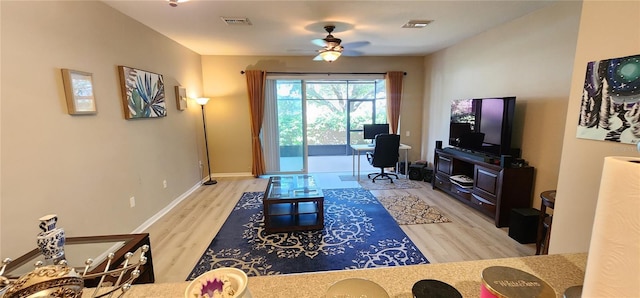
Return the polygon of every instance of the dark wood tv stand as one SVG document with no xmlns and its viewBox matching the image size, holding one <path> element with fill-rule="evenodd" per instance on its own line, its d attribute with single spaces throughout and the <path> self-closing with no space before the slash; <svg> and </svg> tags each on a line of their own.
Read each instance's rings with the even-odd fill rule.
<svg viewBox="0 0 640 298">
<path fill-rule="evenodd" d="M 483 156 L 456 150 L 451 148 L 435 149 L 434 162 L 434 179 L 432 179 L 432 185 L 434 189 L 439 189 L 494 219 L 495 227 L 504 227 L 509 225 L 510 211 L 515 208 L 531 208 L 534 168 L 529 166 L 513 168 L 505 167 L 491 163 Z M 454 175 L 464 175 L 473 178 L 473 185 L 467 188 L 462 187 L 451 182 L 450 177 Z"/>
</svg>

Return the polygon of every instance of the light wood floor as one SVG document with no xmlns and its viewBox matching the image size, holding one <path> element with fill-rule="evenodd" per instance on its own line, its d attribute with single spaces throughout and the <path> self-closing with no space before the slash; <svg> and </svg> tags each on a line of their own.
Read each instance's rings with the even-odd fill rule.
<svg viewBox="0 0 640 298">
<path fill-rule="evenodd" d="M 264 191 L 268 179 L 244 178 L 235 178 L 219 178 L 216 185 L 201 187 L 162 218 L 151 226 L 146 232 L 150 233 L 154 269 L 157 282 L 183 282 L 214 237 L 241 196 L 243 192 Z M 375 190 L 370 191 L 376 196 L 412 194 L 423 199 L 430 205 L 440 210 L 451 219 L 451 223 L 415 225 L 406 225 L 400 226 L 431 263 L 436 263 L 535 255 L 535 244 L 522 245 L 508 236 L 506 228 L 497 229 L 489 218 L 439 191 L 433 190 L 427 182 L 419 182 L 424 185 L 420 189 Z M 345 187 L 352 187 L 353 182 L 345 183 Z M 320 185 L 324 188 L 333 188 L 338 185 L 327 187 Z"/>
</svg>

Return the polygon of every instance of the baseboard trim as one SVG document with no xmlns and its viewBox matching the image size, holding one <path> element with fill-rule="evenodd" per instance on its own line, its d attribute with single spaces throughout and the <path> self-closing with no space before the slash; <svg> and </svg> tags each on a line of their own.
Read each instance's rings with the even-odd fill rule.
<svg viewBox="0 0 640 298">
<path fill-rule="evenodd" d="M 253 177 L 252 173 L 248 172 L 240 172 L 236 173 L 214 173 L 213 172 L 212 177 L 218 177 L 216 178 L 225 177 Z"/>
<path fill-rule="evenodd" d="M 157 213 L 148 219 L 142 224 L 130 233 L 142 233 L 146 230 L 153 224 L 161 218 L 200 187 L 201 187 L 204 182 L 207 181 L 207 177 L 204 178 L 166 206 Z M 240 172 L 238 173 L 220 173 L 212 174 L 212 177 L 253 177 L 252 173 L 246 172 Z"/>
<path fill-rule="evenodd" d="M 188 190 L 170 203 L 169 204 L 147 220 L 133 231 L 131 233 L 135 234 L 142 233 L 146 230 L 153 224 L 174 208 L 176 206 L 190 195 L 196 190 L 200 187 L 205 180 L 203 179 L 193 186 Z"/>
</svg>

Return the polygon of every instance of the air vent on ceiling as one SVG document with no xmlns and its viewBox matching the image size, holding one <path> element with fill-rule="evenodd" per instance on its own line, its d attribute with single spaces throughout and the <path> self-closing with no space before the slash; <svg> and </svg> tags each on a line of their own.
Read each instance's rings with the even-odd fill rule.
<svg viewBox="0 0 640 298">
<path fill-rule="evenodd" d="M 402 26 L 402 28 L 423 28 L 433 22 L 433 20 L 409 20 L 407 23 Z"/>
<path fill-rule="evenodd" d="M 239 25 L 248 26 L 252 25 L 252 24 L 248 18 L 244 17 L 221 17 L 222 20 L 228 25 Z"/>
</svg>

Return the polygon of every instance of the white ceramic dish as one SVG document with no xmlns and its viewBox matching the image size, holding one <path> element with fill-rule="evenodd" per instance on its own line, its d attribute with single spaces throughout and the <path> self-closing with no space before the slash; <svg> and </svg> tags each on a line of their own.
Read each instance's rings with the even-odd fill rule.
<svg viewBox="0 0 640 298">
<path fill-rule="evenodd" d="M 339 281 L 330 286 L 326 294 L 326 298 L 389 298 L 389 296 L 385 289 L 376 283 L 369 280 L 358 278 L 352 278 Z"/>
<path fill-rule="evenodd" d="M 193 280 L 186 288 L 184 298 L 196 298 L 231 297 L 235 298 L 246 297 L 251 297 L 248 293 L 247 285 L 248 281 L 247 275 L 241 270 L 234 268 L 219 268 L 204 273 Z M 208 283 L 211 288 L 222 288 L 222 284 L 226 277 L 230 286 L 233 291 L 233 295 L 222 295 L 210 296 L 205 290 L 203 294 L 203 287 L 206 287 Z M 216 286 L 212 286 L 214 282 L 219 284 Z"/>
</svg>

